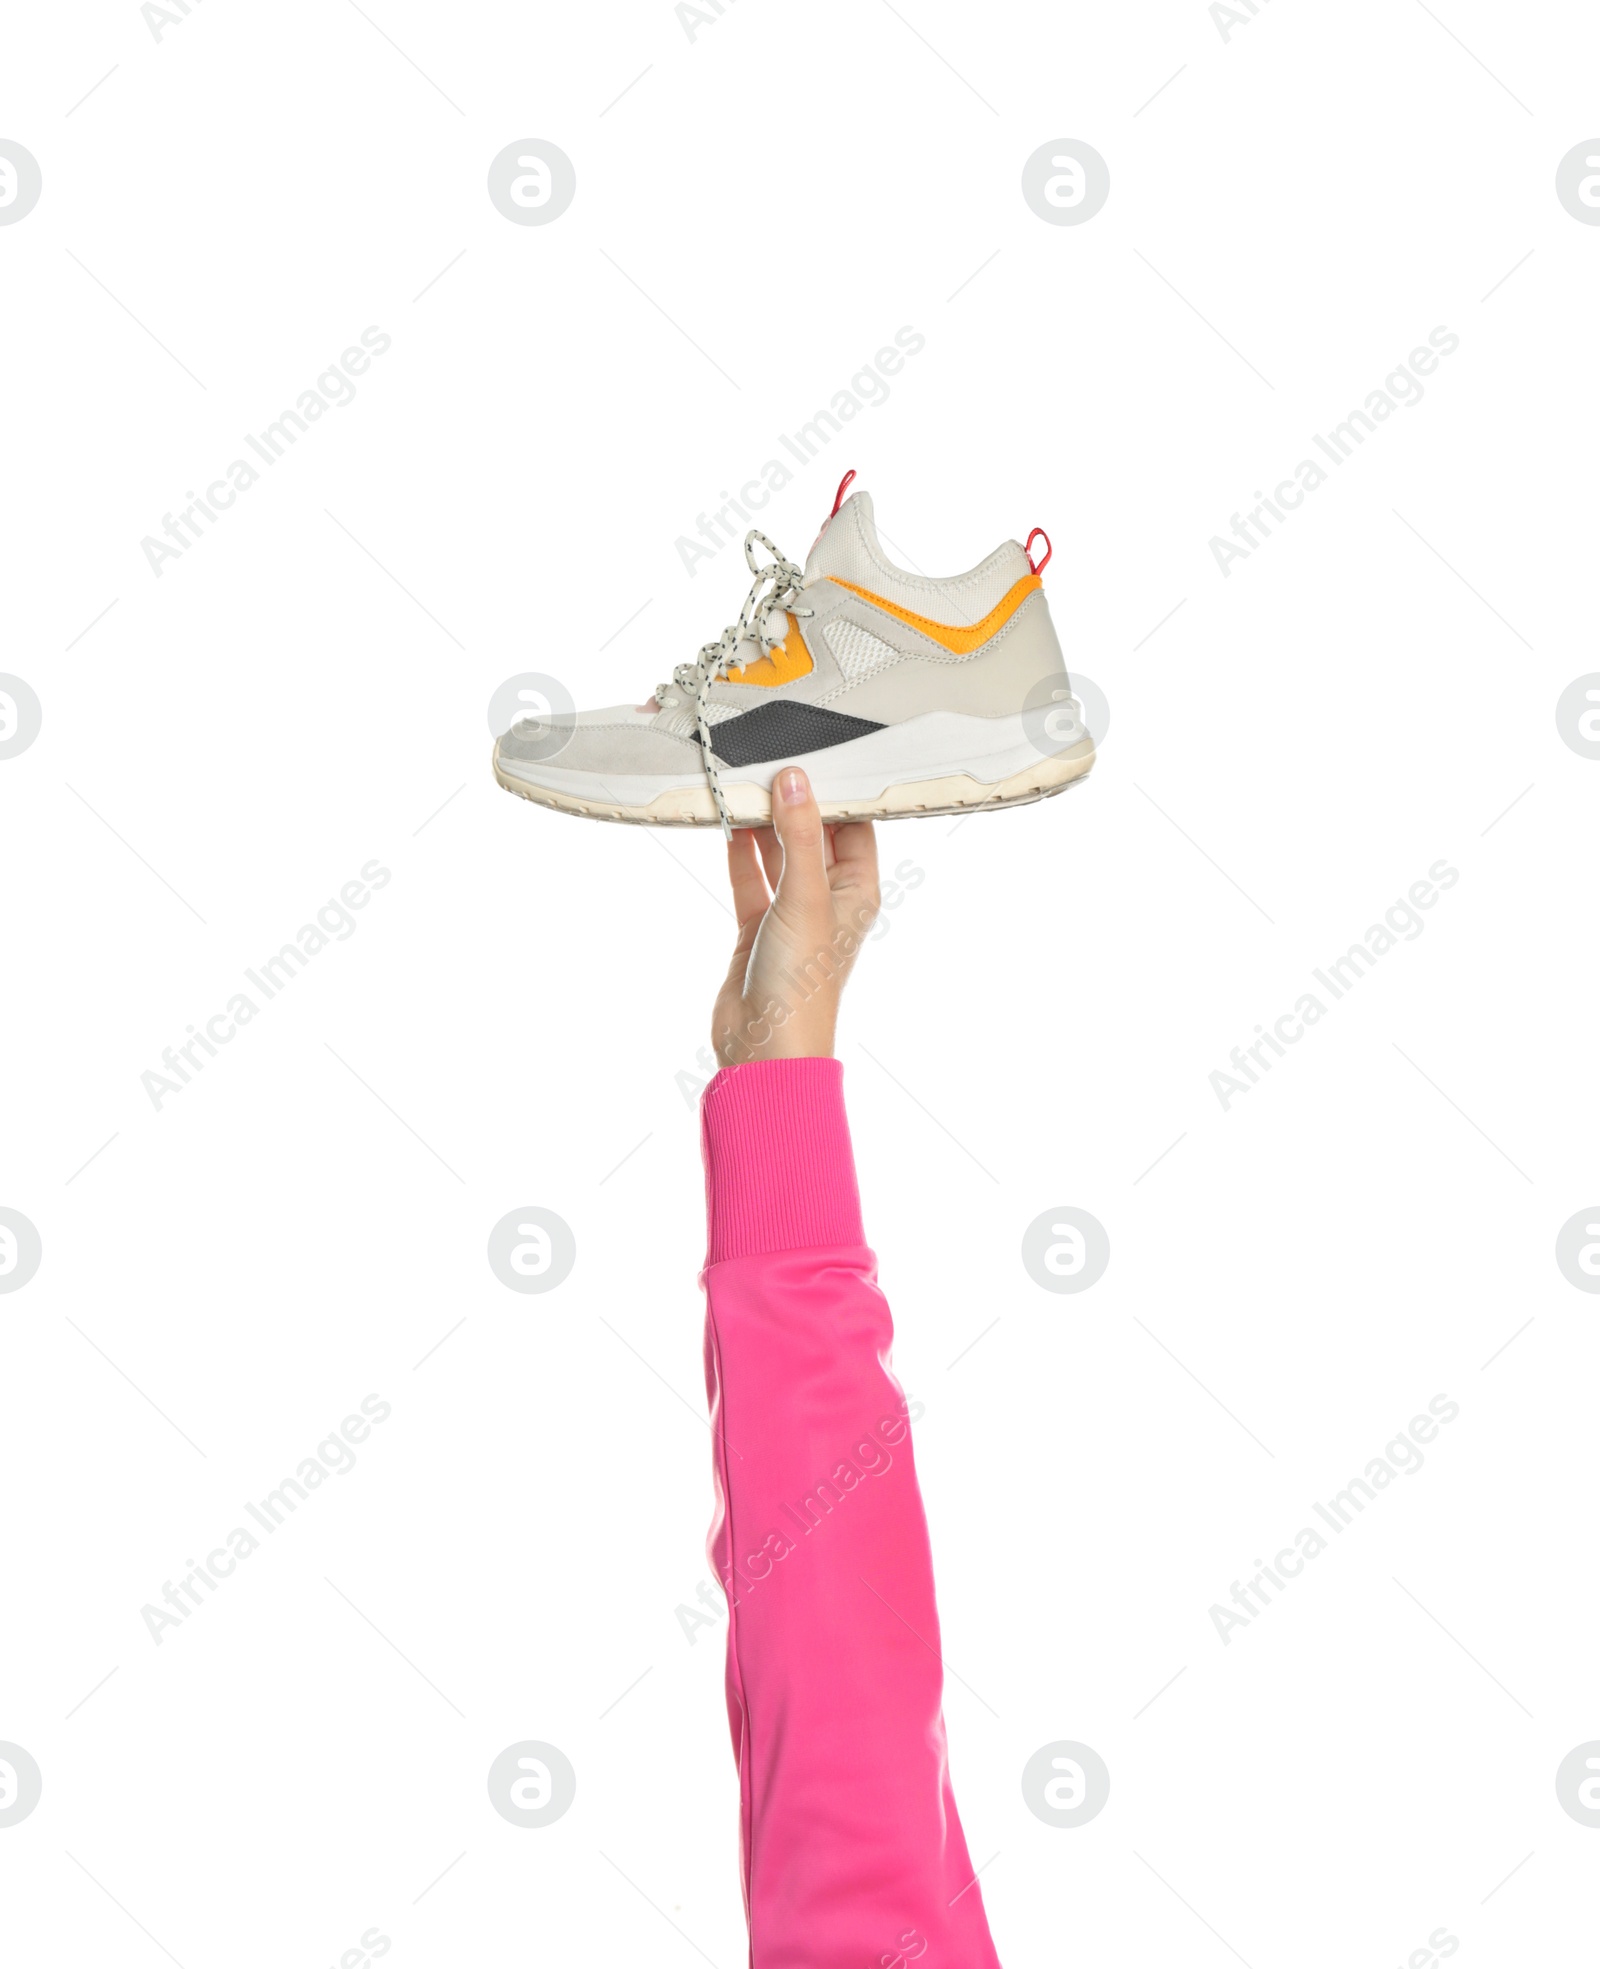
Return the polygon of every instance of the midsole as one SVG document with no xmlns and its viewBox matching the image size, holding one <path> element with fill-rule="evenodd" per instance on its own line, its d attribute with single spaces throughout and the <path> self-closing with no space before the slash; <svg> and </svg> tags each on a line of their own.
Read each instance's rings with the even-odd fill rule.
<svg viewBox="0 0 1600 1969">
<path fill-rule="evenodd" d="M 1076 725 L 1063 742 L 1043 749 L 1029 732 L 1039 724 L 1018 714 L 993 719 L 940 711 L 894 724 L 859 738 L 807 754 L 746 767 L 719 767 L 725 788 L 746 783 L 768 791 L 777 772 L 790 764 L 804 768 L 820 801 L 836 803 L 874 799 L 893 785 L 963 772 L 981 784 L 994 785 L 1046 757 L 1054 757 L 1087 738 Z M 501 774 L 587 800 L 645 806 L 662 794 L 705 785 L 704 774 L 697 769 L 665 775 L 603 774 L 561 768 L 557 760 L 530 762 L 501 759 Z"/>
</svg>

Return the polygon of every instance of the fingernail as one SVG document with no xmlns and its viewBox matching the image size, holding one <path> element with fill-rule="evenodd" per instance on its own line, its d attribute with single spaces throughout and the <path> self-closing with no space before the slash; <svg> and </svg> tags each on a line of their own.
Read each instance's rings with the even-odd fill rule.
<svg viewBox="0 0 1600 1969">
<path fill-rule="evenodd" d="M 779 792 L 781 801 L 785 804 L 800 804 L 806 799 L 807 789 L 804 773 L 797 769 L 787 769 L 779 775 Z"/>
</svg>

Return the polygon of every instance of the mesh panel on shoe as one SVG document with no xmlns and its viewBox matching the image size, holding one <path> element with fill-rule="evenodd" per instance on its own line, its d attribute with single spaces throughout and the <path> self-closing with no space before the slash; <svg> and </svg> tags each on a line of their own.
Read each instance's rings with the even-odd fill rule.
<svg viewBox="0 0 1600 1969">
<path fill-rule="evenodd" d="M 827 625 L 823 633 L 845 679 L 851 685 L 857 684 L 903 658 L 904 654 L 856 622 L 841 618 Z"/>
</svg>

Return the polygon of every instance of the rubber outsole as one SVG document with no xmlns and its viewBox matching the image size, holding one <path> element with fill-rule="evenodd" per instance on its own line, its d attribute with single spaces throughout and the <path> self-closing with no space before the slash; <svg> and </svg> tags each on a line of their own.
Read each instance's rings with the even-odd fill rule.
<svg viewBox="0 0 1600 1969">
<path fill-rule="evenodd" d="M 1064 791 L 1085 779 L 1096 761 L 1093 743 L 1086 737 L 1062 753 L 1044 758 L 990 787 L 963 772 L 893 785 L 871 801 L 820 802 L 823 819 L 829 823 L 939 816 L 1031 804 Z M 644 806 L 588 799 L 524 782 L 502 771 L 497 756 L 493 762 L 494 777 L 502 788 L 532 802 L 568 815 L 622 824 L 673 827 L 715 827 L 720 825 L 709 785 L 671 789 Z M 754 827 L 771 825 L 770 791 L 749 782 L 725 779 L 723 789 L 735 827 Z"/>
</svg>

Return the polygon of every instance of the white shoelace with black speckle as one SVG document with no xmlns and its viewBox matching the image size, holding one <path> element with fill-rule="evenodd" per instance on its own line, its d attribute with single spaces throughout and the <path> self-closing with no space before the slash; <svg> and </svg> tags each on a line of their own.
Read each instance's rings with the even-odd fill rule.
<svg viewBox="0 0 1600 1969">
<path fill-rule="evenodd" d="M 663 708 L 675 708 L 683 698 L 693 706 L 703 765 L 725 836 L 731 838 L 733 826 L 720 781 L 706 709 L 711 688 L 731 668 L 736 647 L 743 639 L 758 643 L 764 657 L 783 645 L 787 632 L 784 615 L 810 616 L 816 611 L 798 605 L 795 599 L 806 581 L 803 568 L 788 560 L 767 536 L 752 528 L 743 542 L 746 561 L 755 579 L 738 621 L 725 629 L 720 639 L 702 647 L 696 661 L 677 666 L 670 683 L 657 686 L 654 700 Z M 768 565 L 759 564 L 751 549 L 756 541 L 774 557 Z"/>
</svg>

